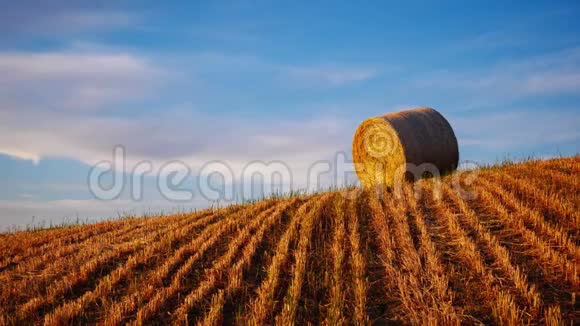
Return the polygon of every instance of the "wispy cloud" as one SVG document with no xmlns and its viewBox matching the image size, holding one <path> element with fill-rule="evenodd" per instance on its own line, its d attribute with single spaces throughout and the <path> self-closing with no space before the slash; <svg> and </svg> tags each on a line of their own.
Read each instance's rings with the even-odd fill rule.
<svg viewBox="0 0 580 326">
<path fill-rule="evenodd" d="M 381 75 L 381 70 L 371 64 L 364 65 L 330 62 L 315 64 L 285 63 L 272 62 L 258 56 L 247 54 L 239 54 L 233 55 L 224 53 L 206 52 L 204 53 L 195 53 L 180 56 L 176 60 L 180 66 L 190 70 L 194 74 L 209 76 L 213 78 L 252 79 L 259 79 L 263 82 L 267 82 L 271 86 L 286 87 L 327 88 L 336 88 L 371 80 Z"/>
<path fill-rule="evenodd" d="M 104 78 L 121 78 L 128 75 L 132 78 L 146 73 L 149 69 L 143 59 L 124 53 L 113 54 L 101 53 L 86 54 L 80 53 L 69 53 L 63 51 L 61 52 L 29 53 L 24 52 L 4 53 L 0 53 L 0 67 L 4 76 L 2 81 L 37 80 L 48 79 L 52 80 L 57 79 L 72 79 L 78 76 L 87 77 L 97 80 Z"/>
<path fill-rule="evenodd" d="M 499 113 L 484 113 L 472 114 L 468 117 L 456 118 L 450 120 L 455 127 L 460 144 L 465 149 L 469 147 L 480 148 L 497 152 L 570 142 L 580 143 L 580 117 L 573 111 L 558 111 L 547 109 L 535 110 L 532 115 L 529 111 L 515 109 L 509 112 Z"/>
<path fill-rule="evenodd" d="M 98 30 L 105 30 L 135 26 L 140 22 L 139 15 L 134 13 L 118 10 L 111 5 L 102 4 L 96 6 L 88 2 L 66 0 L 53 3 L 35 2 L 31 4 L 26 1 L 11 2 L 4 4 L 0 14 L 0 29 L 7 32 L 7 37 L 26 35 L 31 36 L 40 36 L 71 35 Z"/>
<path fill-rule="evenodd" d="M 134 53 L 106 51 L 100 48 L 97 52 L 68 50 L 38 53 L 17 52 L 0 54 L 0 94 L 2 110 L 0 114 L 0 153 L 37 162 L 43 157 L 65 157 L 91 164 L 110 157 L 113 147 L 118 144 L 125 145 L 133 161 L 142 160 L 165 161 L 173 159 L 185 159 L 198 166 L 209 160 L 227 160 L 238 165 L 254 160 L 270 160 L 279 159 L 294 162 L 313 162 L 345 147 L 349 142 L 343 131 L 335 125 L 344 123 L 338 118 L 328 118 L 323 114 L 311 121 L 295 120 L 277 121 L 272 118 L 253 119 L 227 114 L 206 114 L 194 105 L 149 108 L 147 115 L 136 110 L 130 116 L 109 114 L 129 100 L 141 102 L 159 85 L 171 85 L 174 74 L 181 74 L 178 81 L 196 79 L 203 84 L 205 78 L 229 78 L 230 68 L 235 69 L 240 83 L 244 83 L 246 77 L 261 71 L 264 83 L 281 82 L 280 87 L 294 87 L 295 83 L 307 83 L 313 87 L 342 87 L 374 77 L 377 72 L 372 69 L 335 65 L 311 66 L 272 64 L 253 57 L 198 54 L 172 65 L 164 65 L 164 56 L 154 61 Z M 235 90 L 235 84 L 221 90 L 222 95 Z M 187 92 L 196 92 L 188 87 Z"/>
<path fill-rule="evenodd" d="M 77 11 L 75 12 L 66 12 L 55 15 L 47 19 L 47 23 L 60 25 L 64 27 L 73 28 L 84 28 L 88 29 L 95 28 L 110 28 L 126 26 L 130 26 L 138 22 L 137 16 L 125 12 L 105 11 L 100 12 L 90 11 Z"/>
<path fill-rule="evenodd" d="M 500 31 L 495 31 L 485 32 L 463 40 L 458 41 L 451 45 L 448 49 L 449 50 L 463 53 L 469 51 L 494 50 L 501 48 L 520 46 L 529 43 L 530 41 L 526 34 L 520 32 L 515 34 L 513 31 L 507 32 L 505 28 Z"/>
<path fill-rule="evenodd" d="M 338 87 L 348 84 L 371 80 L 379 75 L 378 69 L 361 67 L 349 67 L 345 68 L 335 67 L 281 67 L 280 70 L 284 77 L 296 83 L 305 87 L 319 86 Z"/>
<path fill-rule="evenodd" d="M 467 55 L 477 55 L 482 52 L 489 56 L 490 52 L 502 50 L 510 50 L 535 49 L 540 43 L 544 46 L 548 44 L 559 47 L 577 44 L 577 39 L 564 34 L 554 37 L 550 34 L 551 30 L 546 28 L 547 25 L 554 25 L 554 22 L 573 19 L 577 12 L 577 7 L 564 5 L 562 6 L 550 6 L 550 10 L 543 10 L 540 12 L 532 13 L 524 11 L 508 15 L 499 15 L 493 20 L 486 22 L 485 26 L 481 26 L 484 30 L 453 42 L 447 46 L 443 47 L 443 51 L 456 54 Z"/>
<path fill-rule="evenodd" d="M 309 122 L 299 121 L 253 120 L 230 116 L 206 116 L 181 110 L 166 110 L 167 117 L 138 118 L 75 116 L 69 116 L 39 113 L 36 121 L 27 121 L 26 116 L 15 112 L 10 113 L 0 113 L 2 124 L 0 131 L 0 152 L 26 159 L 38 160 L 43 157 L 64 157 L 92 164 L 105 159 L 111 159 L 112 151 L 115 145 L 120 144 L 125 146 L 130 164 L 143 160 L 152 160 L 158 167 L 164 162 L 179 158 L 194 167 L 199 167 L 208 161 L 217 160 L 228 162 L 237 169 L 241 169 L 245 163 L 256 160 L 282 160 L 291 165 L 300 166 L 307 166 L 317 160 L 332 157 L 335 151 L 344 149 L 349 142 L 350 133 L 343 132 L 346 128 L 354 129 L 354 126 L 345 126 L 344 122 L 335 118 L 318 118 Z M 11 148 L 19 148 L 19 152 L 10 151 Z M 169 117 L 180 116 L 177 120 Z"/>
<path fill-rule="evenodd" d="M 577 71 L 567 72 L 562 71 L 554 72 L 539 72 L 531 75 L 525 80 L 525 84 L 522 85 L 524 91 L 530 94 L 556 94 L 561 93 L 576 94 L 580 94 L 580 67 L 578 67 Z"/>
<path fill-rule="evenodd" d="M 459 91 L 464 95 L 474 96 L 487 101 L 491 98 L 496 100 L 515 99 L 525 97 L 543 95 L 562 95 L 569 94 L 576 95 L 580 94 L 580 48 L 572 48 L 565 50 L 498 63 L 486 67 L 457 70 L 436 71 L 417 78 L 414 83 L 414 87 L 434 89 Z"/>
<path fill-rule="evenodd" d="M 190 30 L 190 36 L 196 40 L 209 40 L 215 42 L 226 42 L 230 44 L 248 44 L 253 45 L 262 41 L 262 37 L 256 31 L 252 31 L 251 25 L 249 29 L 247 26 L 235 26 L 235 28 L 211 27 L 200 27 L 198 26 Z"/>
<path fill-rule="evenodd" d="M 32 106 L 42 110 L 64 110 L 81 111 L 102 108 L 111 101 L 143 96 L 148 86 L 153 86 L 163 72 L 145 59 L 141 57 L 125 53 L 78 53 L 65 51 L 37 53 L 21 52 L 0 53 L 0 96 L 3 100 L 0 104 L 5 108 L 10 107 L 21 110 Z"/>
<path fill-rule="evenodd" d="M 17 147 L 20 145 L 17 143 L 6 142 L 0 146 L 0 153 L 7 155 L 14 158 L 22 160 L 31 161 L 35 164 L 38 164 L 42 156 L 37 152 L 28 152 Z M 9 135 L 4 135 L 7 136 Z"/>
</svg>

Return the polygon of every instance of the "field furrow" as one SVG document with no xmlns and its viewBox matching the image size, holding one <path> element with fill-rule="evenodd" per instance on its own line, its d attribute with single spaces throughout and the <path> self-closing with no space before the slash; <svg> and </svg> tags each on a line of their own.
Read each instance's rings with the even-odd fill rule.
<svg viewBox="0 0 580 326">
<path fill-rule="evenodd" d="M 344 324 L 349 316 L 345 315 L 348 313 L 346 305 L 346 279 L 350 276 L 346 267 L 346 259 L 348 255 L 348 246 L 346 242 L 346 225 L 347 203 L 345 199 L 346 194 L 339 194 L 333 202 L 332 225 L 333 238 L 330 247 L 330 254 L 332 258 L 332 263 L 330 271 L 330 276 L 328 277 L 329 299 L 328 307 L 325 313 L 324 325 L 333 325 Z"/>
<path fill-rule="evenodd" d="M 499 180 L 492 187 L 492 181 L 488 181 L 483 179 L 478 179 L 478 182 L 491 191 L 494 196 L 514 215 L 514 218 L 520 219 L 526 227 L 534 232 L 541 238 L 550 244 L 551 247 L 564 254 L 570 259 L 580 261 L 580 249 L 571 238 L 566 228 L 560 225 L 546 220 L 542 214 L 536 210 L 529 207 L 516 198 L 510 191 L 504 188 L 504 183 Z"/>
<path fill-rule="evenodd" d="M 145 226 L 152 227 L 158 226 L 162 223 L 167 223 L 173 220 L 178 220 L 173 216 L 167 217 L 157 218 L 156 221 L 142 221 L 139 223 L 133 223 L 124 225 L 119 225 L 114 229 L 101 232 L 92 235 L 83 240 L 70 243 L 65 243 L 60 241 L 54 242 L 50 242 L 29 255 L 20 259 L 16 264 L 15 271 L 19 273 L 34 271 L 41 275 L 46 267 L 48 274 L 55 273 L 46 265 L 59 260 L 60 258 L 67 257 L 78 252 L 80 248 L 92 247 L 116 239 L 122 238 L 126 235 L 132 236 L 138 233 L 140 229 Z M 62 270 L 62 263 L 55 267 Z M 205 211 L 201 216 L 209 213 Z M 0 279 L 2 279 L 2 274 L 0 274 Z M 14 260 L 11 264 L 15 264 Z"/>
<path fill-rule="evenodd" d="M 323 197 L 305 218 L 301 222 L 301 229 L 300 236 L 294 257 L 294 264 L 291 270 L 291 280 L 286 292 L 283 302 L 281 311 L 275 316 L 275 324 L 295 324 L 299 309 L 304 309 L 304 306 L 299 306 L 299 303 L 306 291 L 307 286 L 315 286 L 315 284 L 304 283 L 308 281 L 309 251 L 313 251 L 316 244 L 316 240 L 313 235 L 322 236 L 324 234 L 316 234 L 315 229 L 321 226 L 324 211 L 325 207 L 333 195 L 328 194 Z M 320 273 L 321 271 L 313 271 L 313 273 Z"/>
<path fill-rule="evenodd" d="M 166 232 L 160 240 L 131 255 L 123 265 L 119 265 L 115 270 L 99 279 L 94 289 L 86 292 L 81 296 L 75 300 L 66 302 L 57 308 L 51 313 L 45 316 L 45 324 L 70 324 L 98 300 L 105 301 L 114 290 L 120 287 L 122 282 L 127 281 L 129 277 L 134 276 L 137 268 L 151 264 L 158 255 L 174 250 L 190 237 L 195 235 L 210 224 L 220 220 L 223 216 L 222 212 L 217 212 L 207 218 L 200 218 L 184 226 L 173 231 Z"/>
<path fill-rule="evenodd" d="M 383 312 L 382 318 L 393 321 L 397 320 L 401 321 L 405 318 L 403 314 L 412 310 L 411 307 L 405 306 L 404 302 L 411 302 L 411 295 L 400 281 L 401 272 L 397 268 L 397 257 L 395 231 L 390 227 L 388 222 L 390 218 L 383 209 L 378 193 L 374 192 L 368 194 L 368 205 L 371 213 L 370 222 L 374 230 L 374 236 L 379 252 L 377 253 L 382 264 L 384 278 L 382 286 L 383 288 L 383 294 L 389 299 L 387 310 Z M 411 320 L 417 320 L 417 316 L 406 316 Z"/>
<path fill-rule="evenodd" d="M 536 161 L 521 165 L 520 169 L 524 170 L 529 168 L 530 166 L 560 171 L 567 174 L 572 176 L 576 176 L 580 175 L 580 154 L 572 157 L 566 158 L 561 158 L 550 160 L 542 160 Z"/>
<path fill-rule="evenodd" d="M 259 244 L 263 239 L 266 233 L 271 230 L 275 223 L 279 223 L 284 213 L 293 206 L 299 203 L 299 199 L 292 199 L 276 207 L 271 211 L 267 211 L 262 214 L 256 219 L 256 223 L 251 223 L 242 230 L 237 238 L 230 245 L 227 253 L 218 260 L 213 267 L 204 273 L 204 280 L 183 299 L 180 304 L 172 315 L 172 324 L 187 324 L 189 318 L 196 315 L 190 315 L 190 311 L 196 307 L 200 302 L 214 290 L 216 286 L 222 282 L 228 285 L 225 287 L 231 290 L 240 286 L 241 277 L 244 267 L 247 267 L 255 253 Z M 233 260 L 239 256 L 238 261 Z"/>
<path fill-rule="evenodd" d="M 352 297 L 349 303 L 353 307 L 353 312 L 352 321 L 357 325 L 367 325 L 370 323 L 368 313 L 368 303 L 367 299 L 369 286 L 366 269 L 367 265 L 364 254 L 364 244 L 362 241 L 360 232 L 361 228 L 361 223 L 357 209 L 358 205 L 362 198 L 357 191 L 349 193 L 353 197 L 348 197 L 347 213 L 348 240 L 350 247 L 350 256 L 348 262 L 350 269 L 352 286 L 347 284 L 346 288 L 352 292 Z"/>
<path fill-rule="evenodd" d="M 225 302 L 225 290 L 221 289 L 212 297 L 208 314 L 200 321 L 195 324 L 202 326 L 207 325 L 219 325 L 224 323 L 223 313 Z"/>
<path fill-rule="evenodd" d="M 515 178 L 505 173 L 494 172 L 489 174 L 489 178 L 478 178 L 483 182 L 493 182 L 506 188 L 495 187 L 494 189 L 502 190 L 501 195 L 502 199 L 507 198 L 513 203 L 520 202 L 519 206 L 529 205 L 528 212 L 532 209 L 537 210 L 536 215 L 542 214 L 541 219 L 536 223 L 545 223 L 544 216 L 549 220 L 548 226 L 557 226 L 561 229 L 565 228 L 572 234 L 577 234 L 580 230 L 580 214 L 577 210 L 578 203 L 573 201 L 579 198 L 570 201 L 559 194 L 542 191 L 541 187 L 533 182 L 528 180 L 520 179 Z"/>
<path fill-rule="evenodd" d="M 16 257 L 28 251 L 35 250 L 35 248 L 40 248 L 51 242 L 64 242 L 73 241 L 84 234 L 89 234 L 92 232 L 97 232 L 101 229 L 107 230 L 120 224 L 129 223 L 129 220 L 116 221 L 106 222 L 94 225 L 80 226 L 74 226 L 52 229 L 40 230 L 28 232 L 22 231 L 3 235 L 0 244 L 0 256 L 8 258 Z"/>
<path fill-rule="evenodd" d="M 476 213 L 460 195 L 453 190 L 445 183 L 442 188 L 443 194 L 450 202 L 453 207 L 459 214 L 459 224 L 471 234 L 480 249 L 491 263 L 493 265 L 497 266 L 500 274 L 499 278 L 503 278 L 509 281 L 510 286 L 516 289 L 516 292 L 526 310 L 526 314 L 531 317 L 538 317 L 543 305 L 541 296 L 537 289 L 535 284 L 530 284 L 525 273 L 518 266 L 514 266 L 510 252 L 490 230 L 484 226 Z"/>
<path fill-rule="evenodd" d="M 280 298 L 278 294 L 282 292 L 280 288 L 284 280 L 283 272 L 288 268 L 291 254 L 290 250 L 296 244 L 299 233 L 300 227 L 307 215 L 314 205 L 313 201 L 309 201 L 298 209 L 292 218 L 288 229 L 281 238 L 276 247 L 272 261 L 267 270 L 267 276 L 256 291 L 256 296 L 249 305 L 248 314 L 244 318 L 246 323 L 254 325 L 258 325 L 266 323 L 273 323 L 273 319 L 274 313 L 278 310 L 276 306 Z"/>
<path fill-rule="evenodd" d="M 453 318 L 453 315 L 449 316 L 444 316 L 441 311 L 446 310 L 447 314 L 453 310 L 448 307 L 445 309 L 439 309 L 437 302 L 433 301 L 430 292 L 424 290 L 430 285 L 425 282 L 429 279 L 423 272 L 421 261 L 408 221 L 408 213 L 409 200 L 397 200 L 392 193 L 387 193 L 383 195 L 383 208 L 387 215 L 390 229 L 393 235 L 396 254 L 396 263 L 397 287 L 400 293 L 399 298 L 399 308 L 401 311 L 400 319 L 405 323 L 419 324 L 432 323 L 439 323 L 445 320 Z"/>
<path fill-rule="evenodd" d="M 134 254 L 135 254 L 152 243 L 177 230 L 181 230 L 187 223 L 197 219 L 197 216 L 192 216 L 181 220 L 173 225 L 164 225 L 164 227 L 157 226 L 145 235 L 121 244 L 109 251 L 93 258 L 83 265 L 76 271 L 65 276 L 47 287 L 46 292 L 29 300 L 26 304 L 22 305 L 18 312 L 18 318 L 30 318 L 30 315 L 42 315 L 46 310 L 67 300 L 75 299 L 84 293 L 84 289 L 98 283 L 99 277 L 113 271 L 116 265 L 125 263 Z M 212 218 L 211 216 L 200 220 L 200 226 L 206 225 Z"/>
<path fill-rule="evenodd" d="M 30 270 L 23 273 L 15 273 L 7 275 L 7 285 L 1 289 L 1 302 L 10 302 L 24 304 L 21 308 L 26 307 L 33 308 L 38 302 L 50 301 L 49 297 L 58 297 L 67 292 L 71 292 L 76 284 L 81 285 L 85 277 L 92 278 L 93 273 L 100 271 L 102 266 L 111 266 L 116 259 L 121 259 L 125 253 L 131 252 L 133 245 L 141 242 L 138 235 L 155 233 L 165 229 L 167 225 L 160 226 L 153 224 L 140 229 L 136 229 L 121 236 L 113 238 L 106 237 L 99 243 L 76 252 L 69 257 L 52 261 L 41 271 Z M 21 310 L 25 317 L 31 311 Z M 79 274 L 84 276 L 78 278 Z M 36 294 L 37 298 L 32 299 Z"/>
<path fill-rule="evenodd" d="M 537 291 L 541 294 L 543 300 L 546 305 L 559 302 L 563 309 L 562 313 L 569 314 L 573 309 L 575 297 L 580 290 L 580 283 L 578 279 L 578 263 L 569 260 L 551 247 L 537 236 L 534 232 L 527 229 L 521 220 L 514 217 L 487 189 L 477 187 L 480 216 L 485 217 L 487 223 L 491 224 L 502 244 L 508 248 L 514 259 L 523 263 L 522 271 L 527 274 L 528 280 L 535 283 Z"/>
<path fill-rule="evenodd" d="M 522 179 L 529 180 L 540 189 L 544 189 L 546 191 L 555 192 L 564 197 L 577 194 L 580 189 L 580 176 L 577 174 L 569 174 L 553 169 L 545 169 L 535 165 L 531 165 L 526 169 L 516 168 L 503 170 L 503 174 L 505 174 Z M 501 171 L 496 169 L 497 172 Z"/>
<path fill-rule="evenodd" d="M 530 250 L 535 251 L 539 260 L 543 261 L 544 271 L 547 275 L 552 275 L 555 270 L 562 274 L 564 279 L 570 282 L 578 282 L 580 279 L 578 262 L 572 261 L 555 249 L 547 242 L 527 227 L 523 221 L 529 217 L 517 212 L 513 214 L 504 206 L 498 198 L 494 196 L 491 189 L 498 186 L 479 180 L 479 184 L 483 186 L 477 189 L 479 194 L 478 198 L 485 207 L 490 208 L 504 226 L 523 238 L 526 243 L 532 248 Z"/>
<path fill-rule="evenodd" d="M 140 278 L 138 283 L 122 293 L 119 299 L 112 303 L 107 309 L 110 312 L 105 316 L 103 325 L 117 325 L 124 321 L 142 305 L 152 299 L 157 294 L 158 290 L 170 284 L 173 273 L 177 273 L 179 278 L 185 277 L 185 275 L 205 257 L 207 252 L 217 245 L 228 233 L 234 231 L 238 223 L 244 223 L 254 213 L 271 206 L 271 202 L 265 201 L 253 206 L 231 209 L 224 213 L 225 217 L 218 222 L 207 227 L 198 236 L 194 238 L 188 243 L 178 248 L 157 265 L 152 268 Z"/>
<path fill-rule="evenodd" d="M 111 233 L 120 229 L 126 229 L 137 228 L 148 222 L 143 220 L 142 223 L 137 224 L 133 223 L 127 224 L 119 228 L 120 224 L 115 222 L 105 223 L 99 227 L 89 227 L 83 230 L 65 233 L 61 235 L 55 232 L 52 234 L 45 234 L 46 240 L 41 242 L 32 244 L 24 245 L 18 248 L 24 248 L 27 250 L 17 251 L 12 250 L 10 254 L 6 252 L 0 254 L 3 258 L 0 262 L 0 272 L 3 272 L 11 267 L 15 266 L 22 267 L 24 262 L 28 259 L 40 258 L 44 258 L 51 255 L 56 256 L 55 251 L 60 249 L 61 245 L 71 247 L 75 245 L 82 246 L 85 240 L 92 240 L 99 235 Z M 5 243 L 16 243 L 10 241 L 10 239 L 6 239 Z M 111 234 L 113 237 L 117 234 Z M 7 252 L 10 249 L 6 248 Z"/>
<path fill-rule="evenodd" d="M 260 274 L 261 266 L 265 266 L 268 259 L 267 248 L 275 247 L 281 238 L 290 231 L 290 221 L 296 217 L 295 212 L 303 207 L 308 206 L 317 201 L 318 197 L 310 198 L 305 202 L 301 203 L 298 209 L 292 204 L 279 214 L 275 212 L 272 216 L 267 218 L 275 220 L 275 224 L 265 225 L 259 229 L 243 250 L 241 256 L 228 271 L 223 281 L 225 300 L 222 301 L 220 305 L 216 305 L 211 302 L 209 307 L 205 308 L 200 301 L 200 311 L 209 311 L 208 317 L 212 315 L 215 310 L 231 312 L 223 316 L 222 320 L 227 324 L 238 324 L 242 322 L 241 317 L 245 308 L 251 301 L 250 295 L 255 292 L 258 284 L 260 284 L 263 278 Z M 192 310 L 190 308 L 187 320 L 178 314 L 174 323 L 179 324 L 186 324 L 194 321 L 195 314 L 191 315 Z M 213 295 L 212 301 L 217 301 L 219 296 L 219 292 Z"/>
<path fill-rule="evenodd" d="M 408 183 L 403 187 L 405 199 L 409 208 L 409 230 L 413 230 L 416 245 L 422 270 L 420 278 L 423 283 L 423 287 L 421 290 L 430 310 L 428 313 L 433 320 L 426 320 L 426 322 L 439 322 L 448 325 L 457 325 L 461 319 L 453 305 L 454 293 L 449 287 L 449 281 L 442 263 L 441 255 L 428 232 L 425 214 L 417 202 L 416 194 L 410 185 Z"/>
<path fill-rule="evenodd" d="M 427 190 L 423 199 L 433 214 L 434 222 L 440 227 L 441 239 L 439 243 L 449 258 L 453 267 L 449 273 L 453 279 L 452 283 L 457 287 L 455 291 L 463 302 L 464 313 L 474 319 L 483 322 L 491 322 L 514 325 L 524 323 L 524 311 L 516 304 L 515 299 L 511 293 L 500 286 L 500 280 L 494 276 L 492 267 L 486 264 L 482 253 L 472 239 L 459 224 L 457 215 L 450 210 L 447 203 L 441 197 L 440 191 L 435 189 L 433 184 L 438 181 L 429 180 L 423 183 Z"/>
<path fill-rule="evenodd" d="M 193 285 L 193 281 L 197 279 L 194 272 L 194 267 L 204 253 L 199 250 L 196 254 L 188 258 L 186 262 L 172 275 L 167 285 L 157 287 L 152 298 L 137 311 L 136 318 L 133 324 L 142 324 L 155 317 L 162 320 L 168 317 L 168 315 L 159 313 L 169 309 L 168 307 L 175 305 L 179 297 L 183 296 Z M 226 255 L 233 255 L 238 247 L 243 241 L 249 232 L 257 227 L 264 215 L 270 213 L 283 203 L 275 203 L 275 207 L 269 207 L 262 211 L 263 207 L 259 207 L 258 210 L 250 210 L 246 211 L 230 225 L 224 225 L 224 230 L 229 230 L 234 237 L 228 245 L 227 239 L 231 238 L 224 233 L 222 237 L 223 247 L 227 249 Z M 211 242 L 210 238 L 205 242 Z"/>
</svg>

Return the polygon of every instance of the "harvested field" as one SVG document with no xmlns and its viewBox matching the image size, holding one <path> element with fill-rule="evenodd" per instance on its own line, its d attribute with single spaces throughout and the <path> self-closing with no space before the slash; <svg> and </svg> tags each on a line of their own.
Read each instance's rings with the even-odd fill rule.
<svg viewBox="0 0 580 326">
<path fill-rule="evenodd" d="M 0 235 L 0 324 L 76 324 L 80 323 L 115 324 L 306 324 L 366 324 L 391 322 L 403 324 L 520 324 L 573 325 L 580 320 L 580 157 L 504 165 L 480 170 L 472 185 L 462 187 L 475 196 L 468 198 L 456 190 L 452 175 L 445 176 L 440 187 L 435 179 L 423 179 L 415 184 L 405 183 L 399 197 L 387 190 L 377 191 L 352 188 L 326 193 L 267 199 L 259 202 L 171 216 L 103 222 L 98 224 Z"/>
</svg>

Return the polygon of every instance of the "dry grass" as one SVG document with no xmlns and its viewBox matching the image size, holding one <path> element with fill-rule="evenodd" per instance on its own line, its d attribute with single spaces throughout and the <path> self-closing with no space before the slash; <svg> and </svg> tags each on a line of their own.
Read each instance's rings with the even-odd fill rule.
<svg viewBox="0 0 580 326">
<path fill-rule="evenodd" d="M 578 223 L 580 157 L 492 167 L 482 170 L 470 189 L 477 197 L 468 201 L 453 189 L 451 176 L 443 177 L 441 187 L 433 186 L 437 179 L 422 180 L 414 185 L 423 189 L 419 197 L 412 183 L 405 184 L 400 198 L 386 191 L 348 189 L 320 194 L 271 199 L 255 203 L 193 213 L 143 219 L 131 219 L 87 225 L 0 235 L 0 324 L 68 324 L 91 323 L 106 325 L 133 324 L 307 324 L 379 324 L 386 323 L 442 325 L 479 324 L 517 325 L 522 324 L 569 325 L 580 323 L 577 299 L 580 291 L 580 261 Z"/>
</svg>

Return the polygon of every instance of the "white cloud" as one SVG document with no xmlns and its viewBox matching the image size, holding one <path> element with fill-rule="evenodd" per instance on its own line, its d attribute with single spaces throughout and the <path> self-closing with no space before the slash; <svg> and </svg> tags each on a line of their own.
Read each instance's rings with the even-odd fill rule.
<svg viewBox="0 0 580 326">
<path fill-rule="evenodd" d="M 249 162 L 257 160 L 281 160 L 296 168 L 305 167 L 318 160 L 332 157 L 335 151 L 347 148 L 355 125 L 336 118 L 320 118 L 305 122 L 300 121 L 250 120 L 242 118 L 225 116 L 205 116 L 181 110 L 164 110 L 164 117 L 132 118 L 56 115 L 49 113 L 37 113 L 37 120 L 28 121 L 26 114 L 15 112 L 0 112 L 0 119 L 3 125 L 0 129 L 0 152 L 25 159 L 47 157 L 64 157 L 81 161 L 91 165 L 103 160 L 111 160 L 114 146 L 120 144 L 126 148 L 129 169 L 139 161 L 150 160 L 158 167 L 171 160 L 183 160 L 196 169 L 208 161 L 219 160 L 230 163 L 237 173 Z M 3 150 L 7 148 L 18 148 L 19 152 Z"/>
<path fill-rule="evenodd" d="M 180 66 L 191 70 L 193 74 L 208 75 L 214 78 L 219 77 L 237 78 L 255 80 L 259 78 L 263 82 L 269 82 L 269 86 L 311 88 L 337 88 L 370 80 L 380 75 L 381 70 L 372 65 L 360 65 L 333 63 L 334 62 L 307 65 L 292 63 L 275 63 L 256 56 L 240 54 L 232 55 L 222 53 L 207 52 L 203 53 L 196 53 L 183 57 L 173 58 Z"/>
<path fill-rule="evenodd" d="M 134 12 L 126 12 L 117 10 L 108 4 L 101 4 L 95 6 L 88 2 L 66 0 L 52 3 L 35 2 L 31 4 L 26 1 L 20 1 L 5 3 L 0 14 L 0 30 L 7 31 L 6 37 L 18 36 L 49 37 L 77 34 L 97 31 L 133 27 L 140 23 L 140 16 Z"/>
<path fill-rule="evenodd" d="M 26 81 L 43 79 L 48 80 L 68 80 L 78 78 L 79 76 L 96 80 L 115 78 L 125 78 L 128 74 L 131 79 L 146 74 L 151 70 L 144 59 L 124 53 L 115 54 L 99 53 L 91 54 L 59 52 L 32 53 L 22 52 L 5 53 L 0 54 L 0 71 L 4 76 L 2 81 Z"/>
<path fill-rule="evenodd" d="M 281 70 L 285 78 L 288 78 L 292 81 L 305 87 L 309 87 L 318 85 L 322 85 L 330 87 L 338 87 L 353 83 L 365 81 L 375 78 L 378 74 L 377 70 L 373 68 L 356 67 L 352 68 L 326 67 L 291 67 L 283 67 Z"/>
<path fill-rule="evenodd" d="M 580 93 L 580 68 L 575 72 L 541 72 L 530 75 L 523 86 L 523 90 L 529 92 L 530 94 L 555 93 L 569 93 L 571 94 Z"/>
<path fill-rule="evenodd" d="M 129 162 L 149 160 L 159 164 L 176 159 L 188 161 L 194 168 L 212 160 L 224 160 L 240 168 L 246 163 L 255 160 L 281 160 L 303 165 L 332 156 L 336 150 L 343 150 L 350 142 L 350 132 L 354 127 L 335 117 L 326 117 L 323 112 L 319 117 L 309 121 L 296 120 L 254 119 L 228 114 L 203 114 L 193 106 L 187 105 L 177 109 L 165 108 L 150 109 L 146 115 L 136 111 L 127 116 L 110 114 L 100 110 L 119 107 L 120 101 L 131 100 L 143 101 L 156 86 L 171 83 L 176 69 L 188 67 L 181 73 L 179 82 L 200 76 L 219 75 L 230 68 L 237 68 L 241 75 L 259 70 L 267 72 L 270 78 L 278 77 L 280 73 L 300 78 L 302 82 L 313 83 L 332 87 L 360 81 L 375 75 L 373 70 L 324 66 L 323 68 L 274 65 L 250 57 L 201 54 L 176 61 L 175 70 L 162 69 L 144 57 L 126 52 L 117 53 L 100 49 L 96 52 L 63 51 L 39 53 L 0 53 L 0 85 L 6 85 L 0 91 L 0 152 L 23 159 L 37 161 L 43 157 L 64 157 L 92 164 L 111 157 L 114 146 L 119 144 L 126 147 Z"/>
<path fill-rule="evenodd" d="M 23 149 L 16 149 L 11 147 L 16 145 L 9 143 L 11 142 L 5 142 L 4 144 L 0 145 L 0 153 L 22 160 L 32 161 L 34 164 L 38 164 L 41 158 L 39 154 L 37 153 L 28 152 L 21 150 Z"/>
<path fill-rule="evenodd" d="M 143 100 L 151 89 L 160 85 L 167 76 L 167 72 L 155 66 L 145 58 L 130 53 L 53 51 L 36 53 L 22 52 L 0 53 L 0 152 L 20 159 L 31 160 L 36 163 L 44 156 L 60 156 L 87 161 L 94 159 L 111 147 L 107 141 L 122 141 L 117 138 L 129 124 L 137 130 L 139 124 L 129 119 L 112 119 L 96 114 L 98 110 L 117 108 L 119 101 L 130 100 Z M 147 132 L 141 131 L 137 133 L 144 137 Z"/>
<path fill-rule="evenodd" d="M 28 53 L 24 52 L 0 53 L 0 96 L 2 100 L 0 104 L 4 110 L 20 110 L 30 107 L 44 111 L 57 110 L 65 110 L 82 111 L 102 108 L 113 101 L 124 99 L 139 98 L 143 97 L 147 90 L 153 87 L 164 73 L 161 69 L 155 67 L 145 59 L 137 56 L 125 53 L 78 53 L 66 52 Z"/>
<path fill-rule="evenodd" d="M 580 95 L 580 48 L 572 48 L 540 55 L 521 58 L 517 60 L 501 62 L 492 65 L 453 71 L 441 70 L 424 75 L 414 81 L 413 86 L 420 88 L 427 88 L 431 90 L 446 90 L 453 91 L 455 96 L 468 97 L 481 103 L 492 100 L 499 101 L 522 98 L 533 96 L 556 95 Z"/>
<path fill-rule="evenodd" d="M 459 52 L 489 50 L 508 47 L 522 46 L 530 42 L 529 38 L 526 33 L 516 32 L 507 33 L 505 27 L 500 31 L 485 32 L 467 39 L 460 40 L 447 49 Z"/>
<path fill-rule="evenodd" d="M 580 142 L 580 118 L 575 112 L 557 111 L 547 109 L 531 111 L 515 110 L 509 112 L 488 114 L 486 113 L 474 114 L 469 117 L 449 119 L 456 130 L 459 142 L 461 147 L 469 147 L 482 148 L 497 152 L 513 150 L 529 147 L 536 147 L 567 142 Z"/>
<path fill-rule="evenodd" d="M 49 16 L 47 20 L 47 24 L 55 24 L 69 28 L 83 28 L 87 29 L 106 28 L 129 26 L 138 22 L 135 16 L 125 12 L 105 11 L 74 11 L 72 12 L 64 12 L 53 16 Z"/>
</svg>

